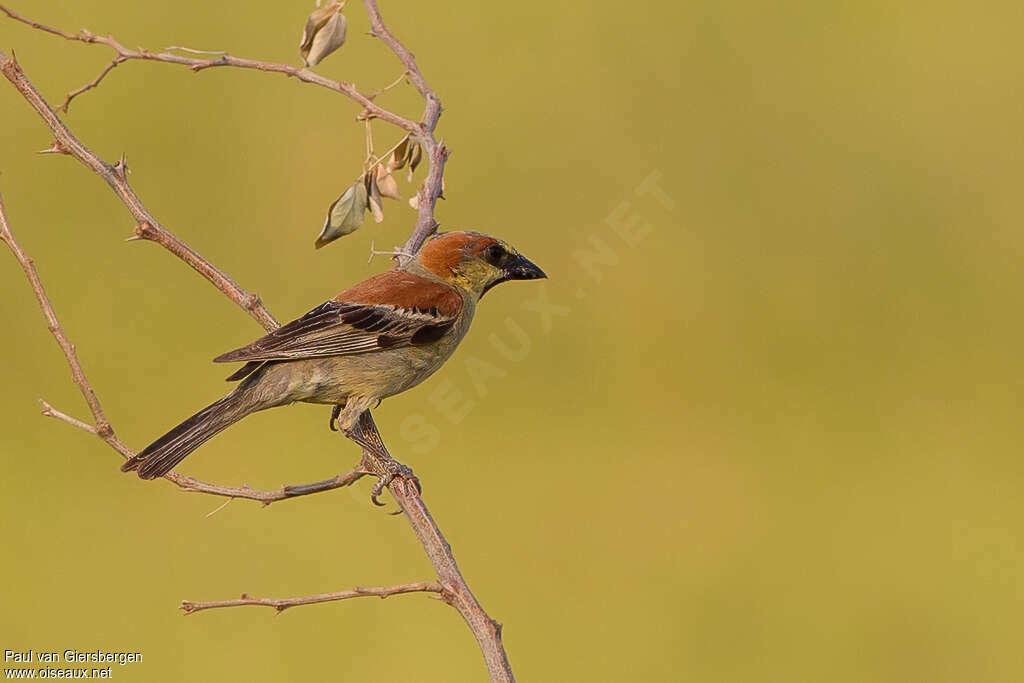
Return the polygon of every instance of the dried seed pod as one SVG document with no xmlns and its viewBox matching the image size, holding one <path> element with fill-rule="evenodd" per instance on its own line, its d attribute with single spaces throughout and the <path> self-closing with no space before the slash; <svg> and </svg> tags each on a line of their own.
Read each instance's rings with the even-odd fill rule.
<svg viewBox="0 0 1024 683">
<path fill-rule="evenodd" d="M 401 200 L 398 183 L 393 176 L 392 172 L 382 164 L 375 168 L 376 176 L 376 183 L 381 196 L 397 200 Z"/>
<path fill-rule="evenodd" d="M 388 163 L 388 168 L 392 171 L 399 170 L 405 166 L 409 140 L 408 136 L 402 140 L 392 153 Z"/>
<path fill-rule="evenodd" d="M 408 153 L 408 164 L 407 181 L 411 183 L 414 172 L 422 160 L 422 148 L 418 143 L 414 143 Z"/>
<path fill-rule="evenodd" d="M 368 207 L 376 223 L 381 223 L 384 219 L 382 205 L 382 196 L 376 178 L 376 174 L 372 169 L 365 174 L 365 180 L 368 197 Z"/>
<path fill-rule="evenodd" d="M 318 64 L 326 57 L 344 44 L 347 30 L 347 20 L 341 12 L 342 4 L 338 2 L 333 2 L 327 6 L 314 11 L 307 19 L 300 45 L 300 55 L 307 67 Z"/>
<path fill-rule="evenodd" d="M 333 203 L 329 209 L 326 221 L 314 245 L 318 249 L 338 238 L 356 231 L 362 225 L 368 205 L 368 196 L 363 179 L 359 179 L 351 186 Z"/>
</svg>

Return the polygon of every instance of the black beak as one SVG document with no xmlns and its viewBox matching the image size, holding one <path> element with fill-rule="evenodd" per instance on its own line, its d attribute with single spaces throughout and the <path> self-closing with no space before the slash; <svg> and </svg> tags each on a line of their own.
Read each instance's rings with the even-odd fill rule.
<svg viewBox="0 0 1024 683">
<path fill-rule="evenodd" d="M 524 280 L 543 279 L 547 277 L 545 273 L 536 265 L 521 255 L 518 255 L 504 268 L 507 280 Z"/>
<path fill-rule="evenodd" d="M 521 255 L 517 255 L 506 264 L 502 270 L 502 276 L 488 284 L 484 289 L 482 295 L 498 284 L 511 280 L 524 280 L 543 279 L 547 277 L 545 273 L 533 263 Z"/>
</svg>

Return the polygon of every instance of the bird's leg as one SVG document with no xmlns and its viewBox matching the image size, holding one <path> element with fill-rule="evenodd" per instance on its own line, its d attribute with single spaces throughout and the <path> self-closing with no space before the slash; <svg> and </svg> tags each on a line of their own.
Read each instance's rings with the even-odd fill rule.
<svg viewBox="0 0 1024 683">
<path fill-rule="evenodd" d="M 411 469 L 393 458 L 388 451 L 381 438 L 369 410 L 363 410 L 353 425 L 346 429 L 344 418 L 341 422 L 344 435 L 358 444 L 364 449 L 362 467 L 379 477 L 371 492 L 371 499 L 374 504 L 382 506 L 378 498 L 383 491 L 394 479 L 399 478 L 406 484 L 412 483 L 418 494 L 422 490 L 418 480 Z M 371 457 L 367 458 L 368 453 Z"/>
</svg>

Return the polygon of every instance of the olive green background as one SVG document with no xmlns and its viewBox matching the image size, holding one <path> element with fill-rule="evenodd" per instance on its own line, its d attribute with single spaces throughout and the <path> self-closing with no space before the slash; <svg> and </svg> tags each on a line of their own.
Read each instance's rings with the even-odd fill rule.
<svg viewBox="0 0 1024 683">
<path fill-rule="evenodd" d="M 1020 3 L 886 2 L 432 3 L 381 0 L 386 21 L 411 48 L 446 106 L 439 131 L 453 151 L 438 217 L 444 228 L 473 228 L 506 238 L 549 272 L 544 283 L 509 283 L 488 294 L 466 343 L 438 376 L 375 411 L 393 453 L 422 477 L 426 498 L 481 603 L 502 623 L 513 668 L 523 681 L 1019 681 L 1024 675 L 1022 588 L 1021 253 L 1023 68 Z M 295 595 L 427 579 L 433 574 L 407 523 L 368 504 L 369 484 L 266 507 L 239 500 L 208 517 L 222 501 L 118 473 L 118 456 L 97 439 L 39 415 L 38 397 L 80 418 L 88 414 L 15 261 L 0 253 L 2 521 L 0 649 L 138 650 L 145 661 L 114 670 L 114 680 L 467 681 L 486 677 L 476 643 L 455 611 L 421 595 L 303 607 L 277 616 L 255 607 L 180 616 L 179 600 Z M 360 171 L 364 137 L 356 106 L 339 95 L 270 74 L 128 62 L 71 107 L 68 123 L 89 146 L 111 161 L 126 152 L 133 186 L 159 220 L 289 320 L 389 263 L 367 252 L 403 242 L 415 218 L 409 207 L 388 202 L 385 219 L 317 252 L 311 247 L 328 205 Z M 0 81 L 0 183 L 16 233 L 37 264 L 54 304 L 120 437 L 137 448 L 223 393 L 229 368 L 209 360 L 260 335 L 259 326 L 156 244 L 125 243 L 132 221 L 102 182 L 67 157 L 33 155 L 51 142 L 43 125 L 12 88 Z M 293 63 L 308 3 L 228 0 L 25 2 L 16 8 L 65 29 L 112 33 L 128 46 L 186 45 Z M 328 409 L 299 405 L 253 416 L 201 449 L 180 470 L 217 483 L 270 487 L 326 478 L 353 465 L 358 449 L 327 429 Z M 107 48 L 64 42 L 3 19 L 0 38 L 51 102 L 95 76 L 111 57 Z M 363 9 L 351 3 L 349 43 L 315 70 L 373 91 L 399 76 L 398 61 L 369 36 Z M 380 96 L 380 103 L 418 117 L 421 103 L 407 85 Z M 398 139 L 392 128 L 375 125 L 379 148 Z"/>
</svg>

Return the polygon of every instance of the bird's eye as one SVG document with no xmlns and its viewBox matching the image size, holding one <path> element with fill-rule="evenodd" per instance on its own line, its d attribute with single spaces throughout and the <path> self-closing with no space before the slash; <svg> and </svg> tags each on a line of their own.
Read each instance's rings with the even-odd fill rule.
<svg viewBox="0 0 1024 683">
<path fill-rule="evenodd" d="M 484 259 L 492 265 L 499 266 L 501 261 L 506 254 L 506 250 L 500 245 L 496 244 L 492 244 L 484 250 Z"/>
</svg>

